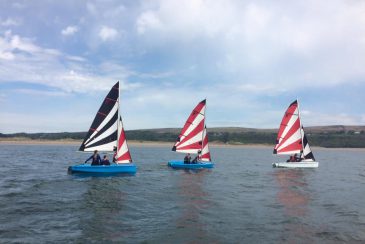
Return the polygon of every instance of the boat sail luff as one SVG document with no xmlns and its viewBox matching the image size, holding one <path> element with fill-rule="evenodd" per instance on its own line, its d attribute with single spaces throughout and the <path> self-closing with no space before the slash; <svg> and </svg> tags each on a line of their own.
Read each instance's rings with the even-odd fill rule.
<svg viewBox="0 0 365 244">
<path fill-rule="evenodd" d="M 117 124 L 118 116 L 119 86 L 119 82 L 117 82 L 112 88 L 107 95 L 104 100 L 95 117 L 85 138 L 78 151 L 92 151 L 96 150 L 103 151 L 112 151 L 117 142 L 118 132 Z"/>
</svg>

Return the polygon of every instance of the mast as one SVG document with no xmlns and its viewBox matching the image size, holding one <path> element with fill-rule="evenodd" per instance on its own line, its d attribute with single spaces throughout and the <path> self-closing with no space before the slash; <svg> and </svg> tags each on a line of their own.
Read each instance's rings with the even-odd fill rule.
<svg viewBox="0 0 365 244">
<path fill-rule="evenodd" d="M 300 153 L 302 155 L 304 150 L 304 146 L 303 142 L 304 132 L 301 120 L 300 112 L 299 101 L 297 97 L 297 105 L 298 111 L 298 115 L 300 126 L 301 141 L 302 149 Z"/>
<path fill-rule="evenodd" d="M 204 138 L 205 134 L 204 136 L 204 130 L 207 134 L 206 125 L 206 112 L 207 106 L 205 101 L 205 106 L 204 113 L 203 117 L 204 116 L 203 122 L 204 120 L 203 125 L 203 129 L 202 138 L 201 143 L 202 141 L 201 146 L 201 153 L 202 155 Z M 206 101 L 206 98 L 203 100 Z"/>
<path fill-rule="evenodd" d="M 118 89 L 118 102 L 117 100 L 118 106 L 118 118 L 120 118 L 120 89 Z M 116 147 L 118 147 L 119 141 L 120 132 L 119 123 L 117 123 L 117 127 L 118 135 L 116 143 Z M 119 80 L 118 83 L 119 85 Z"/>
</svg>

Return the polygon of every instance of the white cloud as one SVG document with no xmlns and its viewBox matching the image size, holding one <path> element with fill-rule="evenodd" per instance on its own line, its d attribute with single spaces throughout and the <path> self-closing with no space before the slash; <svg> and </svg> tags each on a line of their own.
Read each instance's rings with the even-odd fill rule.
<svg viewBox="0 0 365 244">
<path fill-rule="evenodd" d="M 304 86 L 331 86 L 354 81 L 365 81 L 365 70 L 362 66 L 365 62 L 365 1 L 348 1 L 336 0 L 332 2 L 330 6 L 324 2 L 312 1 L 287 2 L 283 5 L 267 1 L 251 2 L 229 0 L 225 1 L 213 1 L 193 0 L 184 2 L 167 0 L 161 0 L 147 3 L 136 19 L 136 31 L 146 43 L 144 47 L 147 51 L 170 46 L 174 48 L 173 55 L 180 55 L 175 59 L 187 59 L 190 55 L 193 62 L 196 50 L 206 50 L 205 53 L 215 53 L 215 59 L 201 57 L 204 63 L 211 66 L 215 73 L 220 73 L 227 77 L 231 74 L 235 76 L 237 80 L 253 82 L 258 86 L 264 85 L 297 89 Z"/>
<path fill-rule="evenodd" d="M 301 119 L 304 126 L 312 126 L 339 125 L 360 125 L 363 120 L 362 115 L 353 115 L 345 113 L 335 114 L 324 113 L 314 112 L 306 110 L 305 110 L 300 113 L 302 114 Z"/>
<path fill-rule="evenodd" d="M 5 20 L 0 22 L 2 26 L 8 27 L 11 26 L 17 26 L 21 25 L 22 21 L 18 19 L 8 18 Z"/>
<path fill-rule="evenodd" d="M 42 84 L 51 87 L 58 88 L 66 92 L 88 92 L 93 91 L 108 90 L 112 84 L 119 80 L 123 89 L 135 89 L 141 85 L 138 83 L 130 83 L 126 81 L 127 77 L 132 74 L 128 69 L 120 65 L 109 63 L 101 63 L 98 65 L 93 65 L 87 62 L 81 57 L 66 55 L 57 50 L 45 48 L 36 45 L 33 40 L 14 35 L 8 30 L 4 36 L 0 36 L 0 82 L 15 82 L 19 81 Z"/>
<path fill-rule="evenodd" d="M 162 27 L 162 24 L 160 20 L 153 11 L 146 11 L 141 14 L 137 20 L 137 31 L 139 34 L 143 34 L 149 29 L 154 29 L 154 30 L 163 28 Z"/>
<path fill-rule="evenodd" d="M 19 9 L 24 9 L 26 6 L 24 2 L 22 3 L 17 2 L 13 2 L 12 5 L 12 7 Z"/>
<path fill-rule="evenodd" d="M 136 27 L 139 34 L 143 34 L 148 32 L 158 34 L 162 38 L 174 38 L 171 40 L 178 40 L 185 41 L 188 39 L 193 40 L 202 36 L 206 36 L 211 37 L 221 33 L 233 20 L 228 16 L 234 16 L 236 11 L 235 9 L 237 6 L 232 5 L 232 1 L 213 1 L 209 2 L 200 0 L 191 0 L 185 1 L 182 5 L 180 1 L 174 1 L 162 0 L 160 1 L 156 1 L 156 7 L 149 8 L 141 13 L 136 20 Z M 179 34 L 179 36 L 175 36 L 174 34 Z"/>
<path fill-rule="evenodd" d="M 75 34 L 79 30 L 77 26 L 67 26 L 66 28 L 61 31 L 61 34 L 65 36 L 69 36 Z"/>
<path fill-rule="evenodd" d="M 48 96 L 53 97 L 57 96 L 58 97 L 69 96 L 70 94 L 63 91 L 42 90 L 31 89 L 28 89 L 22 88 L 24 89 L 15 89 L 8 91 L 11 92 L 12 92 L 24 94 L 34 96 Z"/>
<path fill-rule="evenodd" d="M 12 133 L 25 132 L 29 133 L 46 132 L 76 131 L 85 131 L 85 125 L 90 123 L 90 119 L 82 114 L 78 113 L 75 113 L 75 111 L 69 110 L 67 116 L 62 113 L 56 113 L 51 116 L 42 113 L 36 114 L 26 113 L 4 112 L 0 111 L 0 116 L 1 118 L 0 123 L 1 133 Z M 72 126 L 73 130 L 69 130 Z M 74 120 L 76 116 L 78 119 Z"/>
<path fill-rule="evenodd" d="M 99 37 L 104 41 L 114 40 L 117 36 L 118 35 L 118 31 L 110 27 L 106 26 L 102 26 L 99 32 Z"/>
<path fill-rule="evenodd" d="M 285 108 L 279 108 L 276 99 L 281 101 L 292 95 L 304 96 L 308 99 L 318 99 L 318 89 L 326 93 L 328 87 L 340 85 L 344 87 L 356 82 L 365 83 L 365 14 L 365 1 L 333 0 L 330 4 L 316 0 L 287 2 L 224 0 L 207 1 L 203 0 L 152 0 L 129 3 L 124 6 L 118 1 L 90 1 L 78 3 L 78 7 L 62 3 L 62 11 L 57 12 L 57 30 L 66 33 L 73 33 L 65 24 L 71 21 L 80 29 L 75 40 L 75 48 L 53 40 L 46 31 L 34 38 L 27 38 L 21 33 L 22 26 L 0 36 L 0 82 L 22 81 L 41 84 L 65 93 L 75 92 L 96 93 L 107 90 L 117 80 L 121 80 L 121 87 L 130 91 L 123 94 L 123 103 L 132 104 L 122 108 L 128 111 L 134 128 L 167 126 L 180 126 L 193 106 L 201 99 L 208 97 L 208 118 L 210 126 L 228 125 L 258 127 L 277 127 Z M 305 125 L 344 123 L 361 123 L 365 120 L 350 113 L 356 105 L 349 94 L 342 95 L 348 114 L 331 115 L 330 101 L 322 104 L 314 116 L 308 116 L 302 111 Z M 27 35 L 46 26 L 34 19 Z M 23 9 L 10 10 L 32 12 L 42 9 L 35 3 Z M 54 12 L 46 11 L 44 18 L 53 19 Z M 117 41 L 116 45 L 102 45 L 104 41 Z M 57 49 L 44 48 L 57 44 Z M 146 127 L 145 117 L 151 118 Z M 68 50 L 69 56 L 59 50 Z M 364 99 L 357 97 L 358 105 Z M 69 19 L 74 13 L 77 19 Z M 81 52 L 83 57 L 73 56 Z M 127 82 L 128 78 L 139 82 Z M 328 114 L 320 116 L 321 110 Z M 21 17 L 27 19 L 28 12 Z"/>
<path fill-rule="evenodd" d="M 89 13 L 93 15 L 96 15 L 98 13 L 97 8 L 93 3 L 88 2 L 86 5 L 86 7 Z"/>
</svg>

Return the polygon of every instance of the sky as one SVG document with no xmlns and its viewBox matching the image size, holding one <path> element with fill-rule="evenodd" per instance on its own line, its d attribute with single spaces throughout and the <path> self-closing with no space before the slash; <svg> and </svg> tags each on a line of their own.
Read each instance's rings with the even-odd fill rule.
<svg viewBox="0 0 365 244">
<path fill-rule="evenodd" d="M 115 1 L 111 0 L 79 1 L 70 0 L 56 1 L 39 0 L 29 1 L 12 1 L 0 0 L 0 133 L 84 131 L 88 129 L 102 101 L 114 83 L 119 80 L 121 91 L 121 112 L 126 130 L 153 128 L 182 127 L 191 111 L 199 101 L 207 98 L 206 127 L 226 127 L 277 128 L 285 110 L 292 101 L 299 99 L 303 126 L 330 125 L 365 125 L 365 1 L 347 0 L 320 1 L 316 0 L 295 1 L 195 0 Z"/>
</svg>

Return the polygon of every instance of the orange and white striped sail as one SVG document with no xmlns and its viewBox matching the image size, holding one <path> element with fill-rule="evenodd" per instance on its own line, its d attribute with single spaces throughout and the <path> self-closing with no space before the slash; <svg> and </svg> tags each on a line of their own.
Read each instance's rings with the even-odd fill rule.
<svg viewBox="0 0 365 244">
<path fill-rule="evenodd" d="M 174 151 L 184 153 L 197 153 L 202 150 L 202 146 L 203 134 L 205 123 L 205 116 L 206 100 L 203 100 L 196 106 L 188 118 L 179 136 L 178 137 L 176 142 L 172 149 Z"/>
<path fill-rule="evenodd" d="M 301 122 L 300 121 L 298 103 L 296 99 L 287 109 L 281 122 L 274 150 L 274 154 L 286 154 L 291 155 L 296 153 L 300 153 L 303 151 L 302 138 Z"/>
<path fill-rule="evenodd" d="M 200 159 L 202 161 L 210 162 L 211 160 L 211 158 L 208 143 L 208 139 L 207 130 L 205 126 L 203 133 L 203 138 L 201 154 Z"/>
<path fill-rule="evenodd" d="M 131 163 L 132 161 L 132 160 L 128 147 L 124 129 L 123 126 L 122 120 L 120 117 L 119 121 L 118 130 L 119 131 L 118 136 L 118 140 L 117 151 L 115 157 L 115 163 L 120 164 L 127 163 Z"/>
</svg>

